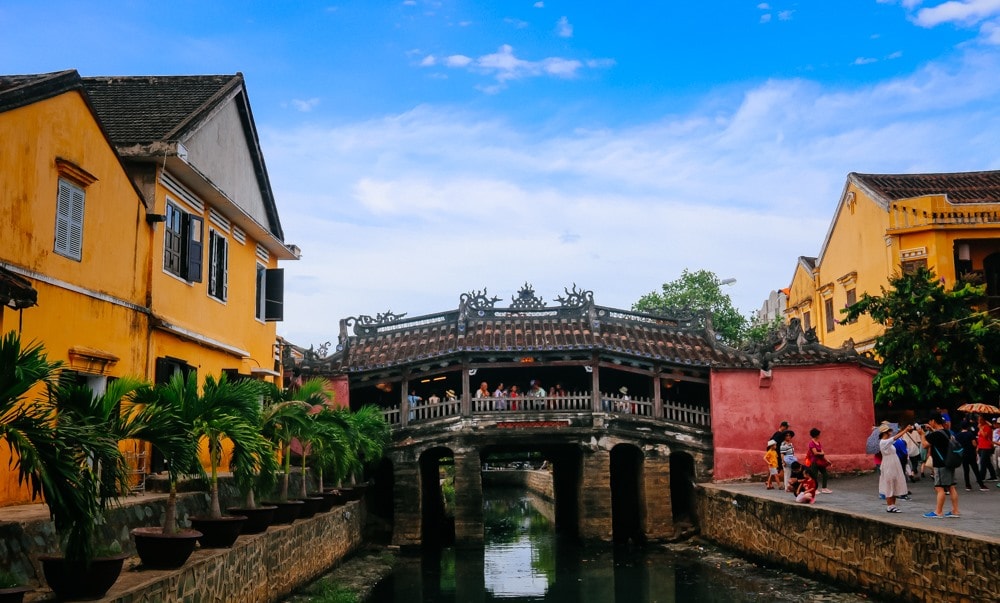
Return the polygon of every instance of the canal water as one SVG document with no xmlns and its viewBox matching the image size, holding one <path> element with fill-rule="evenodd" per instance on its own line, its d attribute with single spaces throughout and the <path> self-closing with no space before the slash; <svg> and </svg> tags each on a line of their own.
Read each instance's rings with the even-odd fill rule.
<svg viewBox="0 0 1000 603">
<path fill-rule="evenodd" d="M 672 548 L 658 547 L 589 548 L 561 541 L 553 531 L 554 511 L 552 504 L 530 493 L 510 490 L 486 490 L 485 495 L 485 543 L 482 549 L 459 549 L 447 548 L 420 556 L 400 556 L 391 576 L 376 587 L 369 603 L 462 603 L 500 601 L 508 603 L 533 602 L 580 603 L 667 603 L 688 601 L 730 603 L 769 601 L 825 601 L 841 603 L 872 601 L 870 596 L 846 591 L 775 568 L 759 566 L 708 546 L 688 543 Z"/>
</svg>

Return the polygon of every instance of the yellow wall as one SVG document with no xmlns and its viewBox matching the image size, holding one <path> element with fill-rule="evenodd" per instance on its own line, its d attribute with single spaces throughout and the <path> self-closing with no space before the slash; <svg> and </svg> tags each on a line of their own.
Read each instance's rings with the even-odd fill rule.
<svg viewBox="0 0 1000 603">
<path fill-rule="evenodd" d="M 142 199 L 78 91 L 73 91 L 0 114 L 0 232 L 11 233 L 0 237 L 0 261 L 16 271 L 21 270 L 37 289 L 39 305 L 19 312 L 6 308 L 0 315 L 0 327 L 10 330 L 23 321 L 22 340 L 43 342 L 50 358 L 64 361 L 69 368 L 98 377 L 136 376 L 154 382 L 157 357 L 179 358 L 197 369 L 199 384 L 229 368 L 248 376 L 256 369 L 273 370 L 276 324 L 255 319 L 256 241 L 248 232 L 242 245 L 228 230 L 228 300 L 223 303 L 208 295 L 209 227 L 219 229 L 208 218 L 213 199 L 203 199 L 203 278 L 201 283 L 187 283 L 163 270 L 163 223 L 149 225 Z M 86 187 L 82 262 L 53 253 L 59 170 L 56 157 L 97 178 Z M 28 502 L 28 496 L 9 471 L 0 481 L 0 506 Z M 142 183 L 152 205 L 148 213 L 165 213 L 168 190 L 160 182 L 152 188 Z M 162 321 L 174 325 L 182 334 L 160 328 Z M 274 254 L 264 263 L 268 269 L 278 267 Z M 0 465 L 8 462 L 6 446 L 1 448 Z M 146 177 L 136 170 L 138 180 Z"/>
<path fill-rule="evenodd" d="M 876 296 L 881 295 L 890 278 L 901 271 L 901 254 L 925 250 L 927 266 L 944 278 L 948 288 L 955 282 L 954 244 L 957 239 L 1000 239 L 1000 226 L 985 224 L 932 224 L 921 216 L 944 212 L 999 211 L 1000 204 L 953 205 L 942 195 L 928 196 L 897 202 L 912 211 L 903 218 L 891 205 L 884 207 L 849 180 L 832 222 L 830 232 L 817 261 L 815 277 L 810 288 L 809 279 L 799 264 L 791 285 L 788 306 L 788 318 L 801 316 L 794 306 L 811 295 L 812 322 L 820 342 L 831 347 L 839 347 L 850 338 L 859 351 L 869 350 L 882 329 L 867 316 L 862 316 L 853 324 L 839 324 L 844 319 L 840 311 L 847 305 L 847 292 L 853 286 L 858 300 L 865 293 Z M 838 322 L 831 331 L 827 331 L 824 293 L 832 298 L 834 315 Z M 974 248 L 972 258 L 974 268 L 979 269 L 987 252 L 980 248 Z M 920 216 L 915 218 L 912 209 Z"/>
<path fill-rule="evenodd" d="M 223 369 L 237 369 L 242 374 L 249 375 L 253 369 L 273 369 L 276 337 L 276 324 L 255 319 L 256 269 L 258 261 L 267 268 L 277 268 L 277 262 L 273 255 L 265 262 L 256 256 L 257 241 L 247 234 L 242 244 L 232 234 L 232 228 L 227 231 L 209 220 L 210 200 L 200 199 L 205 205 L 203 212 L 183 202 L 159 183 L 156 189 L 156 213 L 165 213 L 168 198 L 185 211 L 203 217 L 203 277 L 201 282 L 188 283 L 163 269 L 164 225 L 157 225 L 154 240 L 154 259 L 152 271 L 152 284 L 154 291 L 152 310 L 154 314 L 173 324 L 235 349 L 249 352 L 249 358 L 244 358 L 232 351 L 223 351 L 185 340 L 175 334 L 160 330 L 154 333 L 154 354 L 150 357 L 169 356 L 183 359 L 198 367 L 199 382 L 208 374 L 218 375 Z M 209 229 L 225 234 L 228 241 L 228 297 L 224 303 L 208 295 L 209 275 Z"/>
<path fill-rule="evenodd" d="M 5 309 L 2 326 L 6 331 L 21 328 L 22 342 L 42 342 L 50 359 L 63 361 L 68 368 L 92 374 L 116 377 L 146 375 L 148 317 L 142 312 L 148 290 L 146 272 L 135 267 L 147 265 L 149 256 L 148 232 L 141 200 L 79 93 L 74 91 L 0 114 L 0 171 L 4 185 L 0 187 L 0 232 L 0 261 L 15 270 L 25 270 L 38 293 L 38 306 L 19 311 Z M 60 172 L 55 159 L 64 159 L 98 179 L 85 187 L 82 259 L 77 261 L 54 252 L 57 195 Z M 28 501 L 28 492 L 18 487 L 12 472 L 0 481 L 0 505 Z M 0 466 L 8 466 L 8 449 L 1 447 Z"/>
</svg>

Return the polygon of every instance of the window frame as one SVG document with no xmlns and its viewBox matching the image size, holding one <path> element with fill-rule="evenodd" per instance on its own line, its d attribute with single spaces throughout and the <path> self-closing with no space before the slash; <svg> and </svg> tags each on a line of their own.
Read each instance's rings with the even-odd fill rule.
<svg viewBox="0 0 1000 603">
<path fill-rule="evenodd" d="M 79 184 L 60 176 L 58 181 L 53 249 L 55 253 L 78 262 L 82 262 L 83 235 L 86 204 L 86 189 Z"/>
<path fill-rule="evenodd" d="M 164 223 L 163 271 L 189 283 L 201 282 L 203 269 L 203 233 L 204 221 L 202 217 L 186 211 L 177 203 L 168 198 L 165 211 L 166 219 Z"/>
<path fill-rule="evenodd" d="M 824 311 L 826 323 L 826 332 L 833 332 L 836 324 L 836 318 L 834 314 L 833 298 L 828 298 L 824 300 Z"/>
<path fill-rule="evenodd" d="M 228 238 L 221 232 L 214 228 L 209 228 L 209 235 L 208 296 L 225 303 L 228 299 L 228 249 L 229 245 Z"/>
</svg>

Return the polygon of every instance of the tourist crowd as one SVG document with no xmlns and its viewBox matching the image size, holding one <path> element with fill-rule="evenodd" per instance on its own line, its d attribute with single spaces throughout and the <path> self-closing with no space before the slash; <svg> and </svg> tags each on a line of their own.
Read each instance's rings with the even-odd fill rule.
<svg viewBox="0 0 1000 603">
<path fill-rule="evenodd" d="M 954 425 L 947 410 L 936 409 L 925 422 L 900 426 L 886 422 L 874 428 L 868 443 L 868 452 L 872 454 L 879 477 L 879 496 L 886 501 L 886 512 L 901 513 L 897 501 L 910 499 L 909 484 L 920 481 L 929 473 L 936 492 L 935 509 L 924 514 L 926 518 L 960 518 L 957 473 L 961 467 L 966 491 L 973 491 L 973 480 L 980 492 L 989 492 L 986 482 L 997 482 L 1000 474 L 995 451 L 1000 445 L 1000 422 L 985 415 L 968 414 L 964 420 Z M 767 443 L 764 458 L 768 471 L 765 485 L 767 489 L 781 488 L 793 495 L 798 502 L 814 503 L 818 493 L 832 493 L 827 487 L 827 469 L 830 465 L 820 440 L 820 430 L 810 429 L 810 439 L 803 459 L 796 452 L 795 433 L 785 420 Z M 944 505 L 950 498 L 950 511 L 944 512 Z"/>
</svg>

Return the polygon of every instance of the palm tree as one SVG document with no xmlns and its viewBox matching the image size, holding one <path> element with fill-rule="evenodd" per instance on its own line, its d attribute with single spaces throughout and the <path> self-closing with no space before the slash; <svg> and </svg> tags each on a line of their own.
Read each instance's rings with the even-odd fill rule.
<svg viewBox="0 0 1000 603">
<path fill-rule="evenodd" d="M 256 496 L 272 492 L 277 484 L 277 448 L 266 436 L 264 440 L 266 447 L 262 450 L 254 446 L 247 447 L 240 441 L 233 442 L 230 464 L 237 489 L 245 499 L 245 509 L 258 509 Z M 259 404 L 248 410 L 246 419 L 257 433 L 264 434 L 264 410 Z"/>
<path fill-rule="evenodd" d="M 152 396 L 151 385 L 139 379 L 126 377 L 109 382 L 103 394 L 95 394 L 89 386 L 72 383 L 61 383 L 54 389 L 53 396 L 61 421 L 72 418 L 75 424 L 86 425 L 108 435 L 117 443 L 127 440 L 138 440 L 150 443 L 171 458 L 178 456 L 188 444 L 189 439 L 182 436 L 174 424 L 177 416 L 165 408 L 144 404 Z M 129 464 L 121 449 L 117 446 L 108 451 L 96 451 L 90 460 L 99 481 L 99 493 L 102 499 L 110 500 L 129 490 Z"/>
<path fill-rule="evenodd" d="M 317 436 L 311 442 L 311 450 L 317 473 L 319 491 L 324 492 L 324 478 L 328 472 L 335 482 L 340 483 L 358 462 L 354 443 L 358 440 L 349 409 L 325 407 L 319 412 L 310 416 L 316 424 Z"/>
<path fill-rule="evenodd" d="M 224 438 L 238 444 L 243 457 L 258 458 L 269 453 L 268 444 L 252 421 L 252 415 L 258 411 L 263 388 L 261 382 L 247 379 L 231 381 L 223 373 L 217 380 L 210 376 L 206 377 L 201 396 L 187 396 L 180 410 L 181 421 L 189 427 L 191 436 L 196 442 L 205 439 L 208 446 L 210 495 L 210 518 L 222 518 L 218 480 L 218 473 L 222 458 Z"/>
<path fill-rule="evenodd" d="M 356 483 L 357 477 L 361 477 L 366 466 L 376 462 L 382 457 L 391 437 L 391 430 L 382 413 L 381 409 L 374 405 L 367 405 L 360 408 L 351 415 L 351 421 L 357 435 L 356 444 L 356 454 L 358 462 L 354 464 L 351 474 L 351 483 Z"/>
<path fill-rule="evenodd" d="M 110 455 L 118 445 L 112 438 L 88 425 L 73 421 L 71 416 L 58 417 L 50 391 L 55 386 L 61 364 L 55 361 L 49 361 L 42 345 L 31 343 L 22 348 L 20 338 L 13 330 L 0 340 L 0 438 L 6 442 L 13 456 L 19 485 L 28 484 L 32 500 L 43 497 L 49 509 L 57 531 L 64 536 L 63 551 L 68 561 L 88 563 L 93 557 L 96 526 L 102 515 L 104 501 L 99 498 L 95 474 L 87 469 L 87 459 L 100 455 Z M 44 387 L 46 396 L 29 400 L 29 393 L 39 387 Z"/>
<path fill-rule="evenodd" d="M 267 397 L 272 401 L 264 409 L 264 435 L 278 446 L 282 460 L 282 480 L 279 500 L 288 501 L 291 448 L 292 439 L 306 437 L 312 426 L 310 414 L 315 406 L 324 404 L 332 398 L 326 380 L 318 377 L 307 381 L 296 390 L 282 391 L 275 384 L 270 384 Z M 305 480 L 304 473 L 301 479 Z"/>
<path fill-rule="evenodd" d="M 198 460 L 197 450 L 201 440 L 205 439 L 208 447 L 210 500 L 209 516 L 216 519 L 222 517 L 218 479 L 224 439 L 230 440 L 241 463 L 247 463 L 249 459 L 261 459 L 270 453 L 268 444 L 261 434 L 253 416 L 259 412 L 259 400 L 263 390 L 261 382 L 250 380 L 229 381 L 224 373 L 217 379 L 208 375 L 199 395 L 196 375 L 190 372 L 187 376 L 177 373 L 167 383 L 156 386 L 149 404 L 154 411 L 168 413 L 173 419 L 169 426 L 187 445 L 176 450 L 173 456 L 161 448 L 167 462 L 170 490 L 162 531 L 166 534 L 176 534 L 178 530 L 176 515 L 177 482 L 182 474 L 193 473 L 204 475 L 204 470 Z"/>
</svg>

